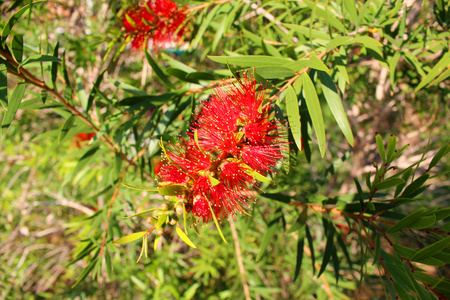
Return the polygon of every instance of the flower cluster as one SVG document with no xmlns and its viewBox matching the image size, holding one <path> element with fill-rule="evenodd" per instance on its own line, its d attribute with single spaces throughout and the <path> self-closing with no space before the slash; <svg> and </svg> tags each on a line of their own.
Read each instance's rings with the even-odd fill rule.
<svg viewBox="0 0 450 300">
<path fill-rule="evenodd" d="M 137 6 L 127 9 L 122 17 L 122 22 L 127 36 L 132 37 L 132 49 L 140 49 L 147 46 L 147 42 L 150 41 L 155 49 L 164 47 L 165 43 L 178 41 L 186 33 L 186 27 L 182 26 L 186 20 L 186 9 L 178 8 L 175 3 L 169 0 L 149 0 L 144 2 L 140 2 Z"/>
<path fill-rule="evenodd" d="M 209 98 L 201 104 L 199 112 L 193 116 L 188 133 L 188 140 L 180 138 L 180 145 L 172 152 L 167 152 L 158 171 L 160 179 L 159 186 L 181 185 L 186 187 L 185 191 L 177 197 L 183 201 L 187 211 L 192 213 L 197 218 L 207 222 L 213 218 L 212 213 L 219 220 L 227 219 L 229 215 L 243 212 L 245 207 L 249 206 L 248 202 L 254 200 L 250 189 L 256 186 L 256 178 L 263 178 L 282 159 L 282 151 L 286 147 L 283 141 L 285 134 L 285 126 L 274 117 L 273 104 L 266 100 L 267 94 L 262 86 L 258 86 L 254 78 L 245 74 L 238 83 L 223 87 L 217 88 Z"/>
</svg>

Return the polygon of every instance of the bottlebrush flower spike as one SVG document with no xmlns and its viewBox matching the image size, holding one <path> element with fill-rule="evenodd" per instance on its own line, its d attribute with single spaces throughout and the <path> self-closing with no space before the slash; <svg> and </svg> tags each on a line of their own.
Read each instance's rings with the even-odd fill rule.
<svg viewBox="0 0 450 300">
<path fill-rule="evenodd" d="M 282 158 L 282 152 L 286 147 L 284 140 L 285 128 L 274 116 L 273 104 L 266 100 L 267 96 L 263 86 L 258 86 L 255 79 L 245 73 L 242 79 L 235 84 L 217 88 L 212 96 L 201 104 L 198 112 L 193 116 L 188 133 L 189 140 L 180 139 L 180 143 L 173 152 L 165 152 L 165 157 L 158 174 L 160 178 L 160 186 L 180 184 L 186 185 L 187 189 L 181 197 L 188 211 L 197 221 L 202 219 L 204 223 L 213 219 L 212 212 L 217 220 L 222 220 L 244 211 L 254 199 L 250 190 L 257 185 L 255 178 L 267 175 Z"/>
<path fill-rule="evenodd" d="M 169 0 L 148 0 L 150 1 L 141 2 L 135 7 L 130 8 L 126 10 L 122 17 L 123 28 L 127 37 L 131 37 L 132 41 L 132 48 L 137 50 L 147 46 L 149 41 L 155 49 L 163 48 L 166 43 L 175 42 L 179 41 L 185 34 L 187 30 L 185 26 L 181 26 L 186 22 L 186 10 L 183 8 L 178 8 L 176 4 Z"/>
</svg>

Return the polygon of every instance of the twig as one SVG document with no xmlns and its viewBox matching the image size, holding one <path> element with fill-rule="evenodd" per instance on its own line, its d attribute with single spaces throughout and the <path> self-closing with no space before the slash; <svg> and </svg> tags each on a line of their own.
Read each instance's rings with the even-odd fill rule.
<svg viewBox="0 0 450 300">
<path fill-rule="evenodd" d="M 234 221 L 229 219 L 230 227 L 234 241 L 238 265 L 241 277 L 241 281 L 243 286 L 245 298 L 247 300 L 251 300 L 251 298 L 248 284 L 246 280 L 245 270 L 243 262 L 242 257 L 240 246 L 239 239 Z"/>
</svg>

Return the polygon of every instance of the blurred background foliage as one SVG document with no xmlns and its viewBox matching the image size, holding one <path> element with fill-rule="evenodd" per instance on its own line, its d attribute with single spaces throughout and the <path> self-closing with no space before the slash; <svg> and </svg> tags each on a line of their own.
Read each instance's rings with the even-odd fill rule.
<svg viewBox="0 0 450 300">
<path fill-rule="evenodd" d="M 23 37 L 23 59 L 40 53 L 65 59 L 59 64 L 55 88 L 69 104 L 80 108 L 98 128 L 94 130 L 78 119 L 61 135 L 72 113 L 49 94 L 43 104 L 41 89 L 29 84 L 15 119 L 0 139 L 0 191 L 1 195 L 0 238 L 0 296 L 7 299 L 30 298 L 114 299 L 123 298 L 185 299 L 287 299 L 381 299 L 398 296 L 423 299 L 424 289 L 404 283 L 393 274 L 396 293 L 384 274 L 389 267 L 371 263 L 383 252 L 381 259 L 398 266 L 390 255 L 409 259 L 413 256 L 392 248 L 384 237 L 375 247 L 369 243 L 381 235 L 371 224 L 352 222 L 312 208 L 351 202 L 359 203 L 355 177 L 363 187 L 365 201 L 375 195 L 365 182 L 364 174 L 375 171 L 374 162 L 381 166 L 383 161 L 376 139 L 377 132 L 386 140 L 395 133 L 399 148 L 410 144 L 393 165 L 402 171 L 413 165 L 417 176 L 424 174 L 437 151 L 450 142 L 449 103 L 449 34 L 450 7 L 447 1 L 329 1 L 325 4 L 311 1 L 179 1 L 190 12 L 189 34 L 174 49 L 139 51 L 130 49 L 123 32 L 121 17 L 126 9 L 138 2 L 97 0 L 44 1 L 30 7 L 16 23 L 6 43 L 10 47 L 13 37 Z M 201 238 L 192 231 L 189 236 L 198 249 L 189 248 L 169 227 L 154 251 L 151 237 L 148 256 L 136 264 L 142 245 L 137 242 L 114 247 L 111 241 L 127 234 L 149 229 L 144 218 L 123 219 L 139 210 L 159 207 L 164 198 L 156 193 L 128 189 L 117 183 L 121 181 L 139 186 L 156 186 L 154 168 L 160 158 L 159 138 L 176 144 L 178 135 L 184 135 L 196 105 L 207 98 L 215 81 L 228 78 L 235 70 L 250 69 L 262 83 L 268 78 L 272 96 L 285 85 L 289 75 L 279 77 L 248 62 L 234 63 L 232 58 L 241 55 L 261 55 L 298 61 L 323 52 L 321 59 L 339 90 L 354 138 L 353 148 L 337 125 L 322 89 L 316 88 L 321 103 L 327 143 L 327 151 L 322 156 L 317 145 L 317 135 L 298 87 L 293 84 L 299 100 L 304 151 L 300 151 L 291 136 L 291 152 L 287 175 L 282 165 L 273 177 L 276 185 L 263 184 L 261 193 L 248 216 L 237 216 L 235 221 L 221 223 L 228 244 L 223 243 L 214 225 L 201 227 Z M 432 170 L 428 188 L 420 191 L 420 200 L 403 203 L 392 218 L 396 221 L 424 206 L 430 213 L 443 210 L 444 219 L 432 223 L 439 234 L 409 229 L 388 236 L 395 243 L 411 249 L 422 248 L 447 236 L 450 229 L 445 211 L 450 202 L 448 148 L 438 165 Z M 417 268 L 440 282 L 421 278 L 439 294 L 425 293 L 427 298 L 448 296 L 449 250 L 445 245 L 440 253 L 443 264 L 419 264 Z M 52 62 L 28 64 L 25 68 L 52 88 Z M 3 1 L 0 5 L 2 27 L 27 1 Z M 332 48 L 329 43 L 338 36 L 364 38 L 354 44 L 349 38 Z M 286 92 L 278 94 L 277 102 L 286 121 L 286 98 Z M 326 252 L 330 231 L 335 229 L 336 250 Z M 20 80 L 8 72 L 8 96 Z M 334 255 L 323 274 L 317 275 L 327 255 Z M 95 139 L 80 141 L 77 133 L 96 133 Z M 317 86 L 318 66 L 306 70 Z M 83 103 L 91 94 L 94 98 L 90 110 Z M 393 191 L 374 196 L 392 200 Z M 229 67 L 214 56 L 228 56 Z M 306 226 L 298 225 L 303 215 L 307 215 Z M 294 75 L 306 66 L 291 70 Z M 156 64 L 163 76 L 150 64 Z"/>
</svg>

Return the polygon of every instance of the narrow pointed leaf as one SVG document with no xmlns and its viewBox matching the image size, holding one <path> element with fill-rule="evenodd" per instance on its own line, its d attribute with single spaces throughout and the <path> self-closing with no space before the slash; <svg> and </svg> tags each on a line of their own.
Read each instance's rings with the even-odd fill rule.
<svg viewBox="0 0 450 300">
<path fill-rule="evenodd" d="M 318 278 L 324 272 L 332 256 L 333 251 L 335 252 L 336 250 L 334 246 L 334 237 L 335 231 L 334 227 L 330 221 L 329 225 L 330 224 L 328 229 L 327 240 L 323 256 L 322 264 L 319 272 L 317 276 Z"/>
<path fill-rule="evenodd" d="M 301 136 L 301 128 L 299 108 L 297 95 L 293 87 L 289 86 L 287 90 L 286 97 L 286 108 L 289 125 L 289 129 L 290 129 L 293 137 L 298 149 L 302 149 Z"/>
<path fill-rule="evenodd" d="M 317 93 L 313 83 L 308 73 L 302 74 L 303 86 L 303 91 L 306 102 L 308 109 L 309 115 L 310 115 L 313 127 L 318 140 L 319 148 L 322 157 L 324 157 L 326 149 L 326 144 L 325 131 L 323 117 L 321 108 Z"/>
<path fill-rule="evenodd" d="M 121 184 L 126 187 L 131 189 L 143 191 L 158 191 L 159 187 L 138 187 L 127 184 L 122 182 Z"/>
<path fill-rule="evenodd" d="M 72 127 L 74 123 L 74 121 L 76 117 L 75 115 L 71 115 L 65 122 L 62 127 L 60 131 L 59 139 L 59 143 L 61 143 L 61 142 L 64 138 L 68 132 Z"/>
<path fill-rule="evenodd" d="M 40 2 L 46 2 L 43 0 L 41 1 L 36 1 L 29 4 L 25 6 L 20 9 L 13 15 L 10 18 L 4 26 L 1 35 L 1 41 L 2 45 L 5 45 L 5 42 L 7 37 L 11 31 L 11 30 L 20 17 L 33 5 Z"/>
<path fill-rule="evenodd" d="M 27 58 L 21 63 L 19 64 L 18 68 L 20 68 L 28 64 L 29 64 L 37 62 L 61 62 L 61 59 L 58 58 L 53 56 L 48 55 L 36 54 L 37 55 L 33 55 Z"/>
<path fill-rule="evenodd" d="M 147 231 L 142 231 L 140 232 L 133 233 L 129 235 L 128 235 L 116 240 L 112 241 L 113 244 L 123 244 L 127 243 L 132 242 L 141 238 L 147 234 Z"/>
<path fill-rule="evenodd" d="M 187 244 L 191 247 L 196 249 L 197 248 L 193 243 L 183 231 L 179 226 L 178 224 L 176 227 L 176 231 L 180 238 Z"/>
<path fill-rule="evenodd" d="M 222 230 L 221 232 L 220 226 L 218 222 L 214 212 L 211 206 L 211 205 L 207 199 L 206 203 L 207 202 L 210 209 L 211 214 L 214 222 L 219 233 L 223 241 L 227 244 L 227 242 L 223 235 Z"/>
<path fill-rule="evenodd" d="M 423 215 L 424 215 L 426 211 L 425 207 L 420 209 L 408 215 L 399 221 L 385 232 L 389 233 L 393 233 L 401 230 L 405 228 L 409 228 L 407 227 L 412 224 L 419 218 Z"/>
<path fill-rule="evenodd" d="M 158 208 L 153 208 L 151 209 L 145 210 L 127 217 L 123 217 L 126 219 L 134 217 L 140 215 L 146 214 L 153 211 L 160 209 Z"/>
<path fill-rule="evenodd" d="M 448 144 L 447 144 L 439 150 L 435 155 L 430 163 L 430 164 L 428 168 L 430 171 L 442 158 L 450 152 L 450 145 Z"/>
<path fill-rule="evenodd" d="M 0 64 L 0 102 L 4 109 L 8 110 L 8 106 L 7 89 L 7 69 L 6 65 L 2 64 Z"/>
<path fill-rule="evenodd" d="M 375 184 L 374 188 L 379 189 L 386 189 L 390 188 L 395 187 L 401 184 L 403 184 L 406 182 L 402 179 L 393 177 L 395 178 L 390 178 Z"/>
<path fill-rule="evenodd" d="M 12 93 L 8 103 L 8 109 L 5 113 L 3 117 L 2 126 L 1 124 L 2 134 L 3 136 L 7 130 L 14 119 L 16 113 L 24 96 L 26 86 L 26 82 L 21 82 L 17 84 Z"/>
<path fill-rule="evenodd" d="M 185 186 L 187 185 L 177 184 L 171 184 L 171 185 L 159 187 L 158 190 L 158 192 L 162 195 L 167 196 L 171 196 L 182 195 L 188 188 Z"/>
<path fill-rule="evenodd" d="M 428 178 L 429 178 L 430 174 L 428 173 L 426 173 L 415 180 L 407 186 L 401 196 L 401 198 L 407 198 L 409 197 L 420 188 L 421 188 Z"/>
<path fill-rule="evenodd" d="M 258 254 L 255 261 L 259 261 L 262 257 L 266 250 L 270 242 L 273 241 L 273 238 L 275 234 L 278 230 L 280 226 L 279 220 L 281 216 L 281 213 L 277 213 L 271 220 L 268 224 L 268 227 L 265 232 L 260 245 Z"/>
<path fill-rule="evenodd" d="M 379 154 L 380 154 L 381 158 L 383 161 L 384 163 L 386 160 L 386 154 L 384 145 L 383 140 L 380 134 L 377 134 L 376 137 L 376 142 Z"/>
<path fill-rule="evenodd" d="M 51 79 L 53 86 L 53 87 L 56 91 L 56 83 L 58 68 L 59 63 L 57 62 L 52 62 L 51 73 Z M 59 46 L 59 42 L 57 42 L 54 49 L 53 54 L 54 57 L 58 57 Z"/>
<path fill-rule="evenodd" d="M 93 101 L 98 90 L 101 82 L 106 71 L 106 69 L 99 74 L 90 92 L 87 102 L 86 112 L 88 112 L 91 108 L 93 104 Z"/>
<path fill-rule="evenodd" d="M 19 64 L 22 62 L 23 52 L 23 36 L 21 35 L 15 35 L 11 43 L 11 48 L 13 55 L 15 59 Z"/>
<path fill-rule="evenodd" d="M 353 135 L 347 116 L 337 89 L 332 79 L 328 73 L 320 71 L 322 72 L 318 72 L 322 85 L 322 89 L 326 100 L 329 107 L 339 127 L 343 133 L 347 140 L 352 147 L 354 144 L 354 139 Z"/>
<path fill-rule="evenodd" d="M 175 87 L 172 83 L 164 73 L 160 67 L 158 65 L 153 59 L 146 49 L 145 51 L 145 55 L 147 59 L 148 62 L 156 74 L 163 83 L 170 89 L 175 89 Z"/>
<path fill-rule="evenodd" d="M 437 253 L 443 249 L 448 248 L 450 245 L 450 236 L 447 236 L 447 237 L 430 245 L 425 248 L 418 251 L 411 259 L 413 261 L 419 261 L 429 256 L 432 256 Z"/>
</svg>

